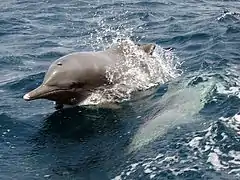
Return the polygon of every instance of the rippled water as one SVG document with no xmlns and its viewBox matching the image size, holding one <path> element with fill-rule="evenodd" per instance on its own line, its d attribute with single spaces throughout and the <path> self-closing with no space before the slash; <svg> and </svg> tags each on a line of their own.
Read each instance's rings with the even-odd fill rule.
<svg viewBox="0 0 240 180">
<path fill-rule="evenodd" d="M 240 179 L 240 99 L 239 61 L 240 35 L 240 1 L 218 1 L 214 0 L 204 1 L 189 0 L 171 1 L 135 1 L 80 1 L 74 0 L 68 1 L 46 0 L 38 2 L 31 0 L 2 0 L 0 4 L 0 101 L 0 162 L 1 166 L 0 179 L 146 179 Z M 115 38 L 128 38 L 140 43 L 156 43 L 159 48 L 173 49 L 175 63 L 180 63 L 181 75 L 163 84 L 135 94 L 131 100 L 122 103 L 122 109 L 113 109 L 93 107 L 81 107 L 56 111 L 52 103 L 44 100 L 25 102 L 21 97 L 27 92 L 38 86 L 51 62 L 68 53 L 75 51 L 84 51 L 99 50 L 107 48 Z"/>
</svg>

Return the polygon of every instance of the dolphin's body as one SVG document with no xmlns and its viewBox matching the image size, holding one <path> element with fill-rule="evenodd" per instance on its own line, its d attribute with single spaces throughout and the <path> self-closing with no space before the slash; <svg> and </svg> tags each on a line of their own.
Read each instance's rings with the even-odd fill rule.
<svg viewBox="0 0 240 180">
<path fill-rule="evenodd" d="M 105 85 L 110 85 L 110 83 L 106 77 L 106 68 L 113 66 L 118 62 L 125 59 L 124 52 L 125 43 L 121 43 L 116 46 L 108 49 L 104 51 L 92 52 L 77 52 L 69 54 L 58 59 L 52 63 L 47 72 L 41 85 L 35 89 L 28 93 L 22 97 L 27 101 L 38 99 L 47 99 L 55 102 L 60 108 L 64 105 L 75 105 L 86 99 L 91 93 L 95 88 Z M 155 48 L 155 44 L 147 44 L 143 45 L 135 45 L 140 49 L 147 53 L 145 54 L 151 55 Z"/>
<path fill-rule="evenodd" d="M 210 78 L 205 81 L 199 83 L 195 85 L 185 85 L 185 83 L 173 84 L 169 86 L 168 91 L 164 94 L 162 98 L 156 102 L 151 104 L 147 104 L 148 108 L 153 109 L 157 107 L 157 115 L 151 118 L 147 121 L 141 125 L 134 136 L 128 150 L 130 152 L 139 150 L 139 149 L 167 133 L 168 130 L 182 124 L 185 124 L 197 121 L 202 119 L 199 113 L 209 101 L 209 97 L 214 93 L 216 81 L 214 78 Z"/>
</svg>

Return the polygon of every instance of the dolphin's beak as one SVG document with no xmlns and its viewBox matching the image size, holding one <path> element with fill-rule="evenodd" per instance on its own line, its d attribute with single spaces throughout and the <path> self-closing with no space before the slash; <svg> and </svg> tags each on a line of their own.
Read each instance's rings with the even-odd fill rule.
<svg viewBox="0 0 240 180">
<path fill-rule="evenodd" d="M 40 86 L 33 90 L 23 96 L 23 99 L 27 101 L 29 101 L 37 99 L 43 98 L 52 93 L 56 91 L 57 89 L 54 87 L 44 85 L 40 85 Z"/>
</svg>

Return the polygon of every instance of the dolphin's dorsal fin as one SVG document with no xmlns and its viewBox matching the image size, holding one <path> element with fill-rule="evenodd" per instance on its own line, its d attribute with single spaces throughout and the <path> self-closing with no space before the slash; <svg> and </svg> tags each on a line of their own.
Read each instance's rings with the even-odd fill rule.
<svg viewBox="0 0 240 180">
<path fill-rule="evenodd" d="M 142 48 L 147 54 L 152 55 L 154 50 L 156 47 L 156 45 L 154 44 L 141 44 L 143 45 L 139 45 L 141 49 Z"/>
<path fill-rule="evenodd" d="M 150 44 L 135 44 L 146 53 L 150 55 L 152 55 L 154 50 L 155 50 L 156 46 L 156 44 L 150 43 L 152 44 L 148 43 Z M 125 45 L 121 43 L 117 46 L 111 47 L 105 50 L 109 52 L 115 51 L 113 52 L 122 52 L 123 50 L 123 46 Z"/>
</svg>

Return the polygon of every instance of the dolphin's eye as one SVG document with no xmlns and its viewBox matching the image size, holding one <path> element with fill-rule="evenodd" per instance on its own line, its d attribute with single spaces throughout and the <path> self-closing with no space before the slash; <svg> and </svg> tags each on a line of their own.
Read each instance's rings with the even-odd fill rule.
<svg viewBox="0 0 240 180">
<path fill-rule="evenodd" d="M 73 82 L 70 86 L 70 88 L 76 88 L 74 89 L 81 88 L 84 86 L 84 83 L 78 82 L 79 83 Z"/>
</svg>

